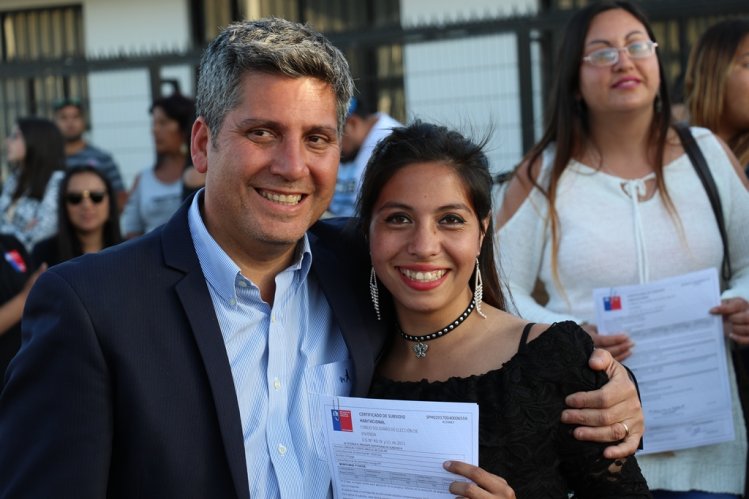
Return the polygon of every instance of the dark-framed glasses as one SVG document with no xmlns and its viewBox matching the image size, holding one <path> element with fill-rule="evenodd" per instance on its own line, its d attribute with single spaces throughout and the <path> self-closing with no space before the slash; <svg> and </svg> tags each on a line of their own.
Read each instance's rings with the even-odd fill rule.
<svg viewBox="0 0 749 499">
<path fill-rule="evenodd" d="M 599 49 L 592 52 L 583 58 L 584 61 L 598 67 L 607 67 L 615 65 L 620 61 L 620 52 L 626 52 L 631 59 L 644 59 L 653 55 L 658 44 L 655 42 L 648 40 L 646 41 L 638 41 L 631 43 L 624 47 L 619 48 L 611 47 Z"/>
<path fill-rule="evenodd" d="M 84 199 L 90 199 L 92 203 L 97 204 L 101 203 L 105 199 L 108 194 L 104 191 L 93 191 L 85 190 L 81 192 L 69 192 L 65 194 L 65 201 L 69 204 L 73 205 L 77 205 L 81 203 Z"/>
</svg>

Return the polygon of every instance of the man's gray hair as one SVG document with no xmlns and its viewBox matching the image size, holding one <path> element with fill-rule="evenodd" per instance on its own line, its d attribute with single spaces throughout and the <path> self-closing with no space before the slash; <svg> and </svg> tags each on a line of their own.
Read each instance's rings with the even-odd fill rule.
<svg viewBox="0 0 749 499">
<path fill-rule="evenodd" d="M 239 104 L 242 96 L 240 84 L 246 73 L 254 72 L 287 76 L 292 78 L 312 77 L 330 84 L 335 94 L 337 103 L 338 133 L 342 133 L 349 103 L 354 87 L 348 64 L 343 54 L 322 35 L 305 25 L 277 18 L 267 18 L 234 23 L 226 27 L 207 47 L 201 59 L 196 96 L 197 114 L 203 117 L 211 132 L 211 137 L 215 140 L 226 115 Z"/>
</svg>

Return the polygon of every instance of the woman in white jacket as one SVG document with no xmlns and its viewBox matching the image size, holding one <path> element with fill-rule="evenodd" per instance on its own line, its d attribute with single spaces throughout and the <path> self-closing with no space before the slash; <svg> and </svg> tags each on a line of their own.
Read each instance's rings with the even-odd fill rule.
<svg viewBox="0 0 749 499">
<path fill-rule="evenodd" d="M 627 357 L 633 344 L 625 333 L 602 338 L 594 325 L 593 288 L 642 283 L 710 267 L 721 268 L 723 257 L 722 241 L 707 194 L 671 124 L 668 93 L 653 31 L 639 10 L 627 2 L 601 2 L 582 9 L 571 20 L 562 43 L 549 123 L 541 140 L 527 155 L 507 188 L 498 217 L 501 266 L 519 313 L 527 320 L 549 322 L 576 320 L 589 332 L 598 346 L 609 349 L 619 360 Z M 734 442 L 638 457 L 654 497 L 708 498 L 736 498 L 743 492 L 747 445 L 742 416 L 729 355 L 728 362 L 733 404 Z M 749 184 L 737 161 L 724 144 L 706 129 L 692 128 L 692 133 L 707 161 L 719 191 L 728 237 L 733 274 L 723 294 L 723 304 L 710 312 L 723 315 L 727 337 L 743 345 L 749 343 Z M 544 284 L 549 299 L 545 304 L 538 303 L 532 296 L 537 280 Z"/>
</svg>

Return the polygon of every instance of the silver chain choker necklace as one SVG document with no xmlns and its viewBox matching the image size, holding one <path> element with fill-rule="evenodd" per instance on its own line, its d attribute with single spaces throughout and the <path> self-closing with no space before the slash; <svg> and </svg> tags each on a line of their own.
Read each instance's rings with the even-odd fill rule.
<svg viewBox="0 0 749 499">
<path fill-rule="evenodd" d="M 456 328 L 462 323 L 463 323 L 475 308 L 475 300 L 472 299 L 468 306 L 460 316 L 445 327 L 433 333 L 419 336 L 410 335 L 406 333 L 401 329 L 399 324 L 396 321 L 396 327 L 402 337 L 408 341 L 417 342 L 412 348 L 415 353 L 417 358 L 422 358 L 426 356 L 426 353 L 429 347 L 424 342 L 429 341 L 444 336 Z"/>
</svg>

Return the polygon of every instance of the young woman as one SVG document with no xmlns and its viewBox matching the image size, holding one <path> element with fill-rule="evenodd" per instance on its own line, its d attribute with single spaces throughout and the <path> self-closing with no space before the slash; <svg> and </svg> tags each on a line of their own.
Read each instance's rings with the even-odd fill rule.
<svg viewBox="0 0 749 499">
<path fill-rule="evenodd" d="M 13 235 L 30 251 L 37 242 L 54 234 L 57 229 L 57 205 L 59 184 L 63 177 L 65 166 L 64 144 L 62 136 L 55 124 L 48 120 L 41 118 L 30 117 L 18 119 L 6 141 L 8 161 L 12 169 L 10 175 L 4 184 L 0 196 L 0 233 Z"/>
<path fill-rule="evenodd" d="M 569 490 L 581 498 L 651 497 L 634 458 L 616 460 L 603 458 L 604 444 L 578 441 L 572 434 L 573 427 L 560 421 L 567 394 L 599 388 L 606 382 L 606 376 L 587 367 L 593 347 L 589 336 L 572 321 L 554 325 L 533 324 L 507 313 L 495 270 L 492 237 L 491 178 L 486 157 L 480 147 L 457 133 L 438 126 L 417 122 L 407 127 L 396 129 L 376 146 L 365 173 L 358 205 L 361 226 L 367 235 L 373 268 L 371 286 L 374 306 L 382 320 L 392 323 L 393 339 L 380 364 L 369 395 L 374 397 L 433 401 L 474 402 L 479 403 L 479 469 L 460 463 L 450 463 L 447 468 L 472 479 L 473 483 L 453 482 L 449 492 L 467 497 L 566 497 Z"/>
<path fill-rule="evenodd" d="M 120 242 L 121 238 L 115 193 L 107 177 L 97 168 L 90 166 L 81 166 L 68 169 L 60 187 L 59 217 L 59 229 L 56 235 L 37 244 L 34 248 L 32 255 L 34 261 L 40 264 L 54 265 L 85 253 L 94 253 Z"/>
<path fill-rule="evenodd" d="M 599 336 L 595 325 L 592 289 L 646 282 L 711 267 L 722 268 L 723 246 L 709 199 L 670 122 L 670 105 L 654 34 L 641 12 L 626 1 L 593 3 L 572 17 L 562 43 L 549 123 L 540 142 L 529 153 L 509 185 L 498 218 L 500 227 L 498 236 L 503 245 L 499 256 L 520 315 L 530 320 L 552 322 L 572 320 L 583 325 L 597 343 L 621 359 L 629 355 L 632 344 L 627 335 Z M 735 497 L 743 492 L 747 444 L 731 359 L 727 354 L 733 409 L 734 441 L 665 453 L 639 456 L 639 463 L 655 497 Z M 723 315 L 727 337 L 749 345 L 749 195 L 743 171 L 726 146 L 705 128 L 691 130 L 709 165 L 722 202 L 734 273 L 723 294 L 724 303 L 709 312 Z M 531 294 L 538 280 L 542 281 L 550 298 L 546 304 L 536 303 Z"/>
<path fill-rule="evenodd" d="M 141 235 L 166 222 L 181 204 L 183 199 L 183 175 L 190 162 L 189 148 L 191 127 L 195 118 L 195 108 L 193 100 L 177 93 L 170 96 L 156 99 L 150 109 L 152 117 L 152 132 L 156 153 L 156 164 L 140 172 L 132 188 L 122 216 L 122 231 L 127 239 Z"/>
<path fill-rule="evenodd" d="M 685 84 L 686 101 L 692 125 L 707 127 L 728 144 L 742 165 L 749 171 L 749 19 L 733 19 L 719 22 L 706 30 L 692 49 L 686 71 Z"/>
</svg>

